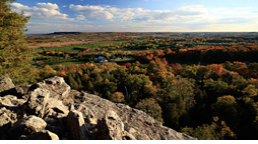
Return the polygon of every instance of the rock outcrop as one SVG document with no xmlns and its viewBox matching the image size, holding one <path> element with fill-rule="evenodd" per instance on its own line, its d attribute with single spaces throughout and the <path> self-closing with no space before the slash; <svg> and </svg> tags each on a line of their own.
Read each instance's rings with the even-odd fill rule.
<svg viewBox="0 0 258 144">
<path fill-rule="evenodd" d="M 169 128 L 164 126 L 153 118 L 142 111 L 135 109 L 123 104 L 113 103 L 107 100 L 97 96 L 85 93 L 81 93 L 75 90 L 71 90 L 70 86 L 66 84 L 63 78 L 58 76 L 44 80 L 45 81 L 39 83 L 27 86 L 15 86 L 9 78 L 0 77 L 0 139 L 23 140 L 67 140 L 71 139 L 76 140 L 194 140 L 196 139 L 185 134 L 177 132 Z"/>
</svg>

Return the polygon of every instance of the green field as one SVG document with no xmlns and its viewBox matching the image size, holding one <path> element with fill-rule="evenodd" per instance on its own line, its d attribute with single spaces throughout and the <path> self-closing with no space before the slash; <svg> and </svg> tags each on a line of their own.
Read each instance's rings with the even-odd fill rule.
<svg viewBox="0 0 258 144">
<path fill-rule="evenodd" d="M 79 64 L 79 65 L 83 63 L 87 63 L 84 61 L 71 61 L 67 62 L 62 62 L 51 65 L 50 66 L 54 68 L 55 67 L 61 64 L 64 66 L 75 65 Z"/>
<path fill-rule="evenodd" d="M 116 60 L 115 62 L 118 64 L 128 63 L 129 62 L 130 63 L 134 63 L 135 61 L 135 59 L 133 58 L 125 58 L 127 59 Z"/>
<path fill-rule="evenodd" d="M 99 43 L 91 44 L 75 45 L 68 46 L 56 47 L 39 48 L 35 49 L 35 51 L 48 50 L 58 50 L 64 52 L 75 52 L 79 50 L 73 49 L 74 48 L 79 47 L 77 48 L 84 47 L 92 48 L 96 47 L 105 46 L 111 44 L 120 44 L 121 42 L 125 42 L 123 41 L 115 41 L 113 42 Z"/>
</svg>

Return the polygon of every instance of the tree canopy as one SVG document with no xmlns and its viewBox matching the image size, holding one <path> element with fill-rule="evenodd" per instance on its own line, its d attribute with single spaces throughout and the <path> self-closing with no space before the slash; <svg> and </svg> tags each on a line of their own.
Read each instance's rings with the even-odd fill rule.
<svg viewBox="0 0 258 144">
<path fill-rule="evenodd" d="M 25 42 L 26 44 L 25 37 L 26 39 L 24 32 L 26 27 L 25 26 L 28 21 L 29 17 L 26 17 L 23 12 L 19 14 L 11 10 L 11 5 L 9 4 L 15 1 L 13 0 L 1 0 L 0 3 L 0 75 L 10 77 L 16 83 L 25 83 L 32 80 L 33 79 L 32 74 L 33 76 L 34 71 L 32 68 L 32 59 L 31 55 L 33 50 L 27 47 L 26 48 Z"/>
</svg>

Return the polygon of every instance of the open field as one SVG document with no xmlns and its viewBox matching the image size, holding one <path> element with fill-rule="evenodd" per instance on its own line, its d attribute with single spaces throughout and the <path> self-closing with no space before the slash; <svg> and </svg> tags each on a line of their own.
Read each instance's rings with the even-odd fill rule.
<svg viewBox="0 0 258 144">
<path fill-rule="evenodd" d="M 39 47 L 35 48 L 35 51 L 46 50 L 58 50 L 64 52 L 70 52 L 79 51 L 73 48 L 92 48 L 97 47 L 104 46 L 112 44 L 119 44 L 124 41 L 117 41 L 111 42 L 111 41 L 109 42 L 101 42 L 103 43 L 99 42 L 93 43 L 94 42 L 89 43 L 81 42 L 77 42 L 71 43 L 73 42 L 68 42 L 62 46 L 57 46 L 43 47 Z"/>
<path fill-rule="evenodd" d="M 69 46 L 74 45 L 78 45 L 87 44 L 90 42 L 76 41 L 70 41 L 68 42 L 57 42 L 41 43 L 30 43 L 26 45 L 29 47 L 35 49 L 41 48 L 56 47 Z"/>
<path fill-rule="evenodd" d="M 130 33 L 122 34 L 127 36 L 118 36 L 119 33 L 93 34 L 95 40 L 85 43 L 81 42 L 65 43 L 54 42 L 58 40 L 76 38 L 76 36 L 58 35 L 55 40 L 50 39 L 53 35 L 42 36 L 38 38 L 34 36 L 34 40 L 46 42 L 46 47 L 42 48 L 40 44 L 34 50 L 34 63 L 38 70 L 40 78 L 45 78 L 57 75 L 62 76 L 73 89 L 97 95 L 112 101 L 126 104 L 136 108 L 149 107 L 158 109 L 160 115 L 155 115 L 157 120 L 163 121 L 166 126 L 179 130 L 183 132 L 193 134 L 192 132 L 203 133 L 205 137 L 200 137 L 200 139 L 211 139 L 210 134 L 206 135 L 206 131 L 212 131 L 211 137 L 220 135 L 220 138 L 216 137 L 213 139 L 236 139 L 257 138 L 258 130 L 253 128 L 258 127 L 257 119 L 258 111 L 257 107 L 258 101 L 258 85 L 257 81 L 258 75 L 258 33 L 164 33 L 149 33 L 149 36 L 139 33 L 135 36 Z M 231 120 L 240 119 L 237 123 Z M 256 135 L 250 136 L 254 131 Z M 117 99 L 117 95 L 122 98 Z M 250 128 L 253 132 L 248 132 Z M 86 37 L 81 34 L 80 37 Z M 58 67 L 61 63 L 62 67 Z M 47 46 L 47 41 L 50 41 Z M 173 125 L 176 122 L 177 126 Z"/>
</svg>

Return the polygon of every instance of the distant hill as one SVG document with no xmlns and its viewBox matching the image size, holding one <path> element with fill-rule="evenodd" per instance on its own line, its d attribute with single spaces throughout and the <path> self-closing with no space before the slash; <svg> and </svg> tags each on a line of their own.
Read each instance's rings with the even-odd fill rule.
<svg viewBox="0 0 258 144">
<path fill-rule="evenodd" d="M 53 32 L 55 33 L 50 33 L 46 35 L 68 35 L 72 34 L 77 35 L 84 34 L 81 32 Z"/>
</svg>

